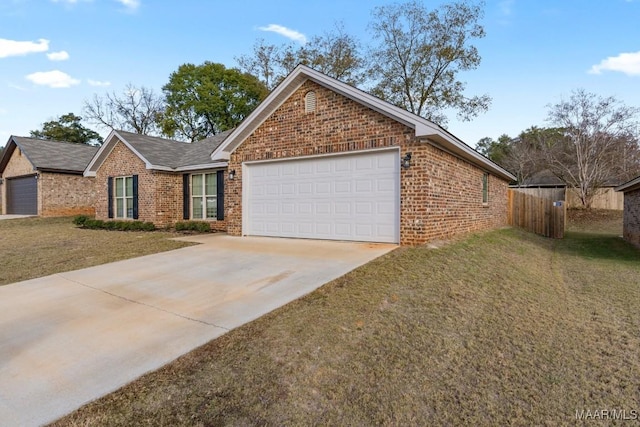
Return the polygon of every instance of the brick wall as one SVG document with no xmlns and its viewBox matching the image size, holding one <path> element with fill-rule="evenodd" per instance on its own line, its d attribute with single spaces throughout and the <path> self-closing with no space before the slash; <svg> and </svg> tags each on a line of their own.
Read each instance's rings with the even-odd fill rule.
<svg viewBox="0 0 640 427">
<path fill-rule="evenodd" d="M 96 172 L 96 185 L 98 195 L 96 202 L 96 218 L 106 220 L 108 219 L 108 177 L 113 177 L 138 175 L 138 200 L 139 220 L 153 222 L 158 226 L 166 225 L 164 215 L 159 220 L 156 215 L 156 202 L 157 196 L 156 187 L 157 175 L 161 174 L 154 171 L 147 170 L 145 163 L 141 160 L 123 144 L 121 142 L 117 142 L 108 156 Z"/>
<path fill-rule="evenodd" d="M 628 241 L 637 246 L 640 247 L 640 189 L 635 190 L 624 193 L 624 238 Z"/>
<path fill-rule="evenodd" d="M 41 173 L 38 182 L 39 214 L 42 216 L 65 216 L 81 214 L 93 215 L 95 212 L 95 204 L 97 195 L 95 183 L 95 178 L 86 178 L 81 175 L 77 175 L 54 173 Z"/>
<path fill-rule="evenodd" d="M 507 182 L 492 175 L 489 180 L 489 203 L 484 207 L 482 203 L 482 170 L 428 144 L 416 141 L 412 129 L 308 80 L 250 136 L 231 155 L 229 170 L 236 170 L 236 179 L 227 183 L 225 202 L 228 233 L 239 236 L 242 231 L 242 161 L 277 159 L 396 146 L 401 147 L 401 157 L 407 152 L 413 153 L 411 169 L 401 171 L 401 244 L 408 245 L 422 244 L 430 240 L 449 237 L 463 233 L 507 225 Z M 304 113 L 304 95 L 310 90 L 316 91 L 317 106 L 315 113 Z"/>
<path fill-rule="evenodd" d="M 108 156 L 96 173 L 97 196 L 96 205 L 96 218 L 106 220 L 108 219 L 108 210 L 107 189 L 108 177 L 138 175 L 138 206 L 139 220 L 153 222 L 157 227 L 171 226 L 177 221 L 183 220 L 183 178 L 181 173 L 173 173 L 146 169 L 145 163 L 141 160 L 122 143 L 118 141 Z M 226 221 L 211 221 L 211 229 L 218 231 L 226 231 Z"/>
</svg>

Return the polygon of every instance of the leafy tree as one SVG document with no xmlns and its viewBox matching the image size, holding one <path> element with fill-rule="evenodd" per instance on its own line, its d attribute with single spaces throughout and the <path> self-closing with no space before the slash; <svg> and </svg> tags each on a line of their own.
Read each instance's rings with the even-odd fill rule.
<svg viewBox="0 0 640 427">
<path fill-rule="evenodd" d="M 98 145 L 102 144 L 103 140 L 99 134 L 92 130 L 85 127 L 81 124 L 82 117 L 76 115 L 72 113 L 68 113 L 59 117 L 58 119 L 45 122 L 40 130 L 34 130 L 30 131 L 31 137 L 45 139 L 49 140 L 64 141 L 81 144 Z"/>
<path fill-rule="evenodd" d="M 572 92 L 569 98 L 549 106 L 548 121 L 562 130 L 562 138 L 547 139 L 542 145 L 546 162 L 551 170 L 570 186 L 576 189 L 585 208 L 590 208 L 592 199 L 597 190 L 626 167 L 625 162 L 631 152 L 624 150 L 634 146 L 637 153 L 638 129 L 638 116 L 640 109 L 627 106 L 614 97 L 603 97 L 580 89 Z"/>
<path fill-rule="evenodd" d="M 86 118 L 94 124 L 107 129 L 118 129 L 146 135 L 159 135 L 158 123 L 164 108 L 162 97 L 156 95 L 152 89 L 143 86 L 137 87 L 129 83 L 121 94 L 115 92 L 107 93 L 103 96 L 94 95 L 92 99 L 84 102 L 83 111 Z"/>
<path fill-rule="evenodd" d="M 329 76 L 353 85 L 361 84 L 365 79 L 365 61 L 362 55 L 359 41 L 345 31 L 343 24 L 338 23 L 333 31 L 329 31 L 320 36 L 314 36 L 304 45 L 283 44 L 279 46 L 268 44 L 262 38 L 253 45 L 253 54 L 236 57 L 236 61 L 242 70 L 258 77 L 269 90 L 273 89 L 279 82 L 299 64 L 306 65 Z"/>
<path fill-rule="evenodd" d="M 206 62 L 201 65 L 184 64 L 171 74 L 169 81 L 162 89 L 165 95 L 166 107 L 162 121 L 162 130 L 167 136 L 194 141 L 211 136 L 234 127 L 248 115 L 266 96 L 268 92 L 264 84 L 253 75 L 216 63 Z"/>
<path fill-rule="evenodd" d="M 413 1 L 406 3 L 381 6 L 374 9 L 371 27 L 374 39 L 380 42 L 371 49 L 369 75 L 374 81 L 372 93 L 411 112 L 444 125 L 446 121 L 445 111 L 449 109 L 458 110 L 459 119 L 468 120 L 487 110 L 490 104 L 489 95 L 468 97 L 464 95 L 465 83 L 458 79 L 458 73 L 476 69 L 482 60 L 476 48 L 470 42 L 485 36 L 484 28 L 477 22 L 483 17 L 482 4 L 473 4 L 467 1 L 451 2 L 429 12 L 422 2 Z"/>
<path fill-rule="evenodd" d="M 509 153 L 511 146 L 512 138 L 505 134 L 502 134 L 496 141 L 489 137 L 485 137 L 479 140 L 476 146 L 477 151 L 484 155 L 491 160 L 501 165 L 503 165 Z"/>
</svg>

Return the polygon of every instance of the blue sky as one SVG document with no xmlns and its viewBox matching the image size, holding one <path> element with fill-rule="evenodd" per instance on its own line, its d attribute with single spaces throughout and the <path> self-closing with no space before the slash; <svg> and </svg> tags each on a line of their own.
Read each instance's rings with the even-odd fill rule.
<svg viewBox="0 0 640 427">
<path fill-rule="evenodd" d="M 173 71 L 186 62 L 198 64 L 207 60 L 235 67 L 235 57 L 251 52 L 252 45 L 259 37 L 276 44 L 321 34 L 343 21 L 346 32 L 367 41 L 367 27 L 373 7 L 391 2 L 378 0 L 360 1 L 338 0 L 302 1 L 108 0 L 0 0 L 0 145 L 11 135 L 25 135 L 45 122 L 68 112 L 81 113 L 83 100 L 108 91 L 122 91 L 127 83 L 150 87 L 159 93 Z M 567 98 L 573 89 L 582 88 L 598 94 L 615 96 L 629 105 L 640 107 L 640 0 L 486 0 L 483 21 L 487 36 L 476 43 L 482 58 L 480 68 L 462 75 L 469 94 L 489 94 L 493 99 L 491 109 L 471 122 L 458 122 L 451 113 L 448 130 L 472 146 L 485 135 L 496 138 L 504 132 L 512 136 L 533 125 L 544 126 L 548 104 Z M 435 7 L 442 2 L 425 1 L 427 7 Z M 265 31 L 275 26 L 282 26 L 283 31 Z"/>
</svg>

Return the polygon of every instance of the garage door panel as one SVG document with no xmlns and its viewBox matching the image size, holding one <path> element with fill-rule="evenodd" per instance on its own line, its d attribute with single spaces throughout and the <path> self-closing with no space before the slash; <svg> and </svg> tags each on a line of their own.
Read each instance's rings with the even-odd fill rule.
<svg viewBox="0 0 640 427">
<path fill-rule="evenodd" d="M 352 207 L 351 202 L 345 201 L 336 201 L 334 204 L 334 213 L 337 215 L 351 215 L 352 213 Z"/>
<path fill-rule="evenodd" d="M 399 156 L 397 151 L 385 151 L 374 152 L 260 163 L 247 165 L 243 189 L 247 197 L 247 209 L 245 213 L 244 234 L 290 237 L 389 242 L 397 243 L 399 239 Z"/>
<path fill-rule="evenodd" d="M 393 214 L 396 208 L 395 204 L 380 202 L 376 204 L 376 213 L 382 215 L 389 215 Z"/>
<path fill-rule="evenodd" d="M 37 215 L 37 181 L 33 175 L 31 176 L 16 178 L 10 178 L 5 181 L 7 186 L 7 214 L 33 215 Z"/>
</svg>

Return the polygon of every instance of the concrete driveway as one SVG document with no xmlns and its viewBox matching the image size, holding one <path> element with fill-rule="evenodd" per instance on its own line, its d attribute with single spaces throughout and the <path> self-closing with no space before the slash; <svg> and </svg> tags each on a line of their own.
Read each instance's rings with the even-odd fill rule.
<svg viewBox="0 0 640 427">
<path fill-rule="evenodd" d="M 1 214 L 0 216 L 0 220 L 16 219 L 33 217 L 33 215 L 27 215 L 7 214 Z"/>
<path fill-rule="evenodd" d="M 202 244 L 173 251 L 45 277 L 0 287 L 0 425 L 33 426 L 50 422 L 164 364 L 233 329 L 308 293 L 324 284 L 393 249 L 394 245 L 265 238 L 240 238 L 223 235 L 207 235 L 191 238 Z"/>
</svg>

